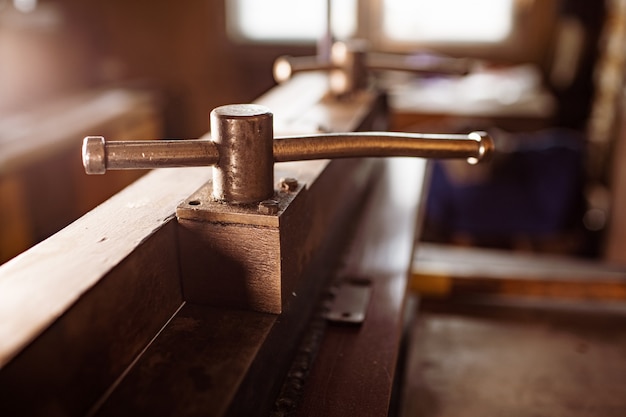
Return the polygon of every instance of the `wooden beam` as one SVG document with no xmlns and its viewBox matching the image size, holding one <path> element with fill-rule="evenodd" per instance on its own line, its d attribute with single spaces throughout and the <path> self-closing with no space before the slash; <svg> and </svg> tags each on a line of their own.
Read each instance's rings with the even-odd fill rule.
<svg viewBox="0 0 626 417">
<path fill-rule="evenodd" d="M 208 180 L 212 170 L 204 168 L 155 170 L 62 231 L 0 268 L 0 411 L 20 409 L 33 415 L 76 414 L 111 409 L 126 383 L 132 383 L 134 372 L 139 372 L 141 385 L 153 375 L 149 366 L 147 375 L 141 374 L 141 360 L 153 361 L 159 358 L 159 348 L 178 327 L 189 325 L 189 314 L 195 307 L 184 304 L 180 286 L 180 249 L 177 245 L 177 222 L 173 221 L 176 206 Z M 276 113 L 276 134 L 309 133 L 321 130 L 350 131 L 359 127 L 379 129 L 385 117 L 384 112 L 373 111 L 370 92 L 347 104 L 326 99 L 327 79 L 319 74 L 304 74 L 259 99 L 258 103 L 268 106 Z M 311 285 L 320 283 L 312 278 L 295 285 L 288 297 L 300 297 L 303 307 L 293 307 L 281 315 L 280 326 L 274 326 L 274 318 L 265 319 L 257 314 L 250 314 L 252 321 L 261 321 L 271 328 L 267 334 L 265 329 L 249 339 L 249 348 L 235 353 L 246 365 L 237 369 L 218 368 L 216 378 L 221 381 L 227 371 L 231 382 L 227 388 L 237 404 L 265 377 L 262 400 L 264 408 L 271 407 L 273 395 L 282 381 L 279 373 L 287 366 L 302 330 L 293 331 L 291 326 L 301 327 L 314 305 L 304 296 Z M 293 176 L 313 187 L 337 187 L 338 171 L 325 177 L 321 174 L 343 166 L 346 162 L 312 161 L 308 162 L 276 164 L 275 176 Z M 313 263 L 339 255 L 338 248 L 331 244 L 322 258 L 312 253 L 309 260 Z M 269 382 L 264 365 L 278 358 L 282 362 Z M 354 177 L 361 188 L 368 186 L 368 175 Z M 185 405 L 185 396 L 170 399 L 172 404 Z M 223 344 L 212 345 L 211 349 L 219 349 L 229 344 L 226 336 Z M 160 397 L 158 389 L 149 392 L 151 399 Z M 225 311 L 221 313 L 234 319 L 238 313 Z M 333 264 L 318 262 L 325 271 Z M 210 396 L 222 391 L 202 392 Z M 124 410 L 128 402 L 117 402 Z M 213 317 L 205 311 L 199 316 Z M 345 227 L 345 219 L 336 224 Z M 323 211 L 323 205 L 313 210 Z"/>
<path fill-rule="evenodd" d="M 474 295 L 497 295 L 587 300 L 626 301 L 626 269 L 622 266 L 602 262 L 547 255 L 520 253 L 499 250 L 429 244 L 423 243 L 417 249 L 413 267 L 413 275 L 410 282 L 411 289 L 426 297 L 460 297 Z"/>
<path fill-rule="evenodd" d="M 388 163 L 387 168 L 367 206 L 366 211 L 345 259 L 340 275 L 369 279 L 372 283 L 372 294 L 364 323 L 360 326 L 328 326 L 320 350 L 305 386 L 303 401 L 297 415 L 308 416 L 388 416 L 389 408 L 404 324 L 404 305 L 408 272 L 411 264 L 412 254 L 424 179 L 425 165 L 424 160 L 393 160 Z"/>
</svg>

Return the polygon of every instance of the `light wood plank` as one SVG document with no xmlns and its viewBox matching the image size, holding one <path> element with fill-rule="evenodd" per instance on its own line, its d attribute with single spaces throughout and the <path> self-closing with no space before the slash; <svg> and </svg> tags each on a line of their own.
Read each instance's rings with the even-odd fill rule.
<svg viewBox="0 0 626 417">
<path fill-rule="evenodd" d="M 602 262 L 562 256 L 533 254 L 481 248 L 463 247 L 422 243 L 416 251 L 413 267 L 413 276 L 410 283 L 411 289 L 425 296 L 460 296 L 497 294 L 515 296 L 525 296 L 569 299 L 626 300 L 626 270 L 623 266 Z"/>
<path fill-rule="evenodd" d="M 97 208 L 58 233 L 0 267 L 0 368 L 4 365 L 66 311 L 112 269 L 133 252 L 139 244 L 161 229 L 163 225 L 173 218 L 177 205 L 211 178 L 211 168 L 181 168 L 156 170 L 133 184 Z M 284 114 L 287 119 L 284 129 L 297 130 L 301 125 L 295 118 L 295 110 L 314 106 L 326 92 L 326 79 L 317 74 L 298 76 L 293 84 L 286 84 L 261 97 L 259 103 L 269 105 L 276 114 Z M 326 161 L 303 162 L 297 173 L 309 173 L 311 179 L 326 166 Z M 2 169 L 9 169 L 8 164 Z"/>
<path fill-rule="evenodd" d="M 210 177 L 211 171 L 205 168 L 157 170 L 147 175 L 60 232 L 0 267 L 0 367 L 4 365 L 66 311 L 103 277 L 128 256 L 142 243 L 172 219 L 177 205 Z"/>
</svg>

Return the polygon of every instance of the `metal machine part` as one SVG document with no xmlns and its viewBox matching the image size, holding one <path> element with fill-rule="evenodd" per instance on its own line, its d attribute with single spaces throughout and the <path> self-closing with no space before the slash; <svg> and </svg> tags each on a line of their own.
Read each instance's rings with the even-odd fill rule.
<svg viewBox="0 0 626 417">
<path fill-rule="evenodd" d="M 193 303 L 233 307 L 277 314 L 283 311 L 307 266 L 307 262 L 324 241 L 327 229 L 337 227 L 334 221 L 365 195 L 368 182 L 377 166 L 375 159 L 358 160 L 354 158 L 395 156 L 434 158 L 464 158 L 473 163 L 486 159 L 493 151 L 492 139 L 485 132 L 474 132 L 467 135 L 437 135 L 383 132 L 333 133 L 273 138 L 273 113 L 265 106 L 246 104 L 220 106 L 211 112 L 211 139 L 169 141 L 107 142 L 101 137 L 86 137 L 83 146 L 83 160 L 87 173 L 104 173 L 108 169 L 126 169 L 195 166 L 204 165 L 213 167 L 212 179 L 178 205 L 176 210 L 178 238 L 181 250 L 182 289 L 185 299 Z M 332 167 L 323 170 L 324 175 L 285 178 L 274 185 L 274 162 L 314 160 L 330 160 Z M 229 281 L 206 279 L 209 266 L 219 276 L 229 276 Z M 349 178 L 338 182 L 337 175 Z M 350 158 L 344 162 L 332 160 Z"/>
<path fill-rule="evenodd" d="M 141 141 L 107 142 L 100 136 L 86 136 L 83 145 L 83 163 L 88 174 L 102 174 L 108 169 L 139 169 L 169 167 L 213 165 L 213 199 L 233 204 L 251 204 L 270 199 L 274 195 L 273 164 L 279 162 L 320 159 L 397 156 L 435 158 L 465 158 L 472 164 L 489 157 L 493 150 L 493 140 L 484 132 L 473 132 L 467 135 L 453 135 L 381 132 L 337 133 L 273 138 L 273 116 L 270 110 L 263 106 L 247 104 L 220 106 L 211 112 L 211 139 L 167 141 Z"/>
<path fill-rule="evenodd" d="M 213 197 L 217 200 L 232 203 L 253 203 L 268 199 L 274 194 L 272 149 L 273 135 L 273 115 L 266 107 L 252 104 L 247 105 L 230 105 L 217 108 L 211 112 L 210 118 L 212 141 L 216 146 L 219 157 L 213 169 Z"/>
<path fill-rule="evenodd" d="M 329 61 L 318 56 L 310 57 L 300 57 L 282 56 L 275 61 L 273 69 L 274 78 L 279 84 L 288 80 L 296 73 L 307 71 L 329 71 L 329 87 L 332 94 L 338 97 L 342 97 L 363 89 L 367 88 L 369 71 L 407 71 L 416 73 L 431 74 L 464 75 L 468 73 L 472 65 L 472 61 L 468 59 L 463 59 L 440 57 L 411 57 L 403 55 L 385 54 L 381 53 L 371 54 L 367 52 L 367 44 L 363 41 L 355 40 L 344 42 L 336 42 L 332 44 Z"/>
<path fill-rule="evenodd" d="M 331 322 L 336 323 L 359 325 L 364 321 L 372 289 L 371 280 L 364 278 L 351 277 L 343 279 L 331 288 L 330 293 L 331 299 L 327 305 L 327 309 L 324 313 L 324 317 Z"/>
</svg>

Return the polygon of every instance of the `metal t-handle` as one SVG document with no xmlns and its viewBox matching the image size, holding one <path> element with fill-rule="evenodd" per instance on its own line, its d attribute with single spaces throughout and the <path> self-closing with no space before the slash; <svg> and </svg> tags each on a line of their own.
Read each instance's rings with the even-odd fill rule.
<svg viewBox="0 0 626 417">
<path fill-rule="evenodd" d="M 366 42 L 358 40 L 351 40 L 346 42 L 334 42 L 331 48 L 330 59 L 326 61 L 317 56 L 309 57 L 301 57 L 281 56 L 274 62 L 273 71 L 274 78 L 279 84 L 288 80 L 296 73 L 301 72 L 325 70 L 329 72 L 329 83 L 330 91 L 336 96 L 341 96 L 361 90 L 367 87 L 368 79 L 368 71 L 378 71 L 382 70 L 403 71 L 425 74 L 458 75 L 465 75 L 469 73 L 473 60 L 460 58 L 434 57 L 411 57 L 406 55 L 382 53 L 368 53 Z"/>
<path fill-rule="evenodd" d="M 434 158 L 465 158 L 471 163 L 480 162 L 493 152 L 493 140 L 484 132 L 473 132 L 467 135 L 418 134 L 408 133 L 380 132 L 335 133 L 273 138 L 273 116 L 270 110 L 264 106 L 249 104 L 220 106 L 211 112 L 211 139 L 106 142 L 102 136 L 90 136 L 85 138 L 83 144 L 83 163 L 87 174 L 103 174 L 108 169 L 147 169 L 165 167 L 200 166 L 213 166 L 213 198 L 235 204 L 255 203 L 273 197 L 273 162 L 360 157 L 381 157 L 396 156 Z"/>
</svg>

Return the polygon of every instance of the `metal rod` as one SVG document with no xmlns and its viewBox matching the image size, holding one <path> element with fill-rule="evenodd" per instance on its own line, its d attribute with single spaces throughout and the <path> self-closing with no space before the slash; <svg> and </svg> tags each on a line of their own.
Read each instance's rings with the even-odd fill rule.
<svg viewBox="0 0 626 417">
<path fill-rule="evenodd" d="M 102 136 L 88 136 L 83 143 L 83 164 L 87 174 L 103 174 L 108 170 L 139 169 L 148 169 L 164 167 L 174 167 L 207 166 L 216 164 L 219 159 L 217 148 L 212 141 L 199 139 L 191 140 L 155 140 L 133 141 L 114 141 L 106 142 Z"/>
<path fill-rule="evenodd" d="M 273 162 L 281 162 L 303 160 L 361 157 L 381 157 L 400 156 L 444 159 L 449 158 L 467 158 L 471 164 L 487 159 L 493 150 L 493 140 L 484 132 L 473 132 L 467 135 L 455 134 L 429 134 L 386 132 L 357 132 L 355 133 L 323 134 L 304 136 L 278 137 L 273 140 Z M 110 169 L 148 169 L 164 167 L 203 166 L 217 165 L 220 159 L 216 145 L 210 140 L 199 140 L 120 141 L 106 142 L 101 136 L 86 137 L 83 146 L 83 163 L 88 174 L 101 174 Z M 254 159 L 243 165 L 260 164 Z M 248 153 L 258 159 L 258 152 Z"/>
<path fill-rule="evenodd" d="M 416 56 L 396 54 L 380 53 L 370 53 L 367 57 L 366 67 L 371 70 L 390 70 L 411 72 L 424 74 L 447 75 L 467 75 L 474 64 L 473 60 L 462 58 L 454 58 L 423 56 Z"/>
<path fill-rule="evenodd" d="M 274 143 L 274 162 L 281 162 L 303 160 L 360 157 L 374 157 L 397 156 L 433 158 L 467 158 L 471 164 L 483 160 L 493 152 L 493 140 L 484 132 L 473 132 L 467 135 L 454 135 L 420 134 L 385 132 L 355 132 L 357 133 L 325 134 L 307 136 L 275 138 Z"/>
</svg>

